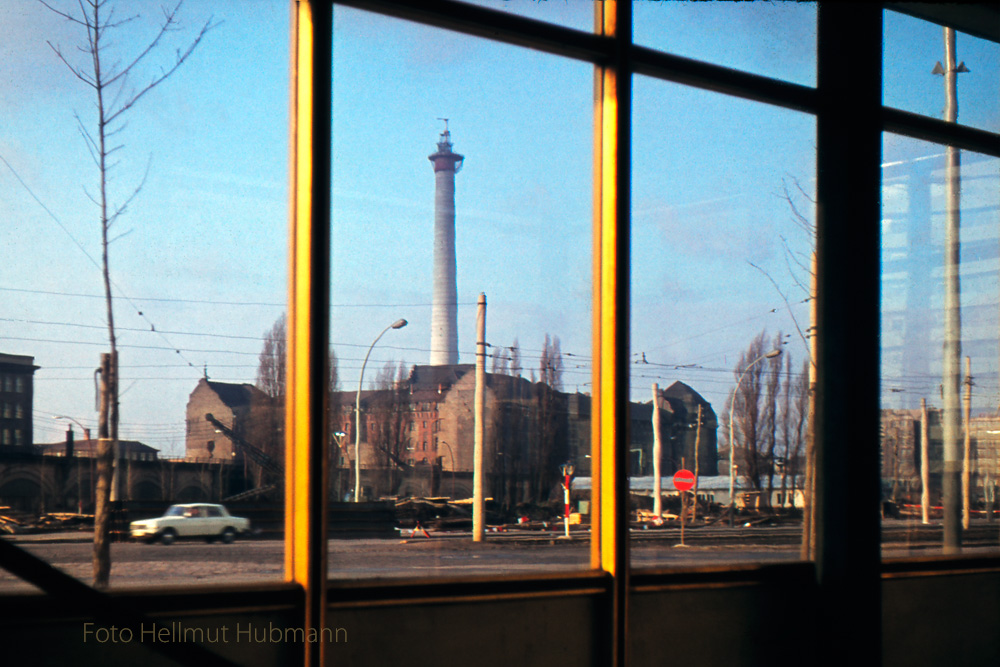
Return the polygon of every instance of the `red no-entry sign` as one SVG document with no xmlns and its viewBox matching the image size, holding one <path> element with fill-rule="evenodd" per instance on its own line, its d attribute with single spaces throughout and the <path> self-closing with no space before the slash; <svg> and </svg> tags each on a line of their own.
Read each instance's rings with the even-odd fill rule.
<svg viewBox="0 0 1000 667">
<path fill-rule="evenodd" d="M 673 481 L 675 488 L 679 491 L 687 491 L 692 489 L 695 484 L 695 476 L 690 470 L 682 469 L 677 471 L 673 477 Z"/>
</svg>

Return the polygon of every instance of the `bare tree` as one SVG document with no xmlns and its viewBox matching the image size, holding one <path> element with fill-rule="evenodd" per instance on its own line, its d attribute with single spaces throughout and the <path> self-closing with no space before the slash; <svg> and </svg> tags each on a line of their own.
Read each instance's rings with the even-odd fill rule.
<svg viewBox="0 0 1000 667">
<path fill-rule="evenodd" d="M 501 347 L 499 348 L 495 348 L 495 352 L 491 355 L 491 367 L 490 372 L 494 375 L 509 375 L 509 365 L 510 359 L 507 348 Z"/>
<path fill-rule="evenodd" d="M 252 396 L 248 427 L 242 430 L 243 436 L 273 460 L 282 460 L 284 452 L 284 435 L 285 419 L 284 408 L 286 392 L 287 348 L 287 318 L 283 312 L 264 335 L 262 347 L 258 360 L 256 387 L 261 393 Z M 247 462 L 248 470 L 253 475 L 257 489 L 267 486 L 264 467 L 252 462 Z"/>
<path fill-rule="evenodd" d="M 492 413 L 493 424 L 490 430 L 493 440 L 491 449 L 493 456 L 491 483 L 491 494 L 503 512 L 513 512 L 517 505 L 525 499 L 526 464 L 530 462 L 528 453 L 535 434 L 527 416 L 531 411 L 531 385 L 520 377 L 522 371 L 519 345 L 516 338 L 511 346 L 502 348 L 493 357 L 493 375 L 489 383 L 496 398 L 496 406 Z"/>
<path fill-rule="evenodd" d="M 767 340 L 765 332 L 761 332 L 753 340 L 747 349 L 742 353 L 733 375 L 738 379 L 738 392 L 731 397 L 732 405 L 733 423 L 729 427 L 734 429 L 734 441 L 739 448 L 740 455 L 736 458 L 742 463 L 740 471 L 755 491 L 761 491 L 763 476 L 766 469 L 766 451 L 763 445 L 766 441 L 765 404 L 763 393 L 765 365 L 753 362 L 765 357 Z"/>
<path fill-rule="evenodd" d="M 813 218 L 802 212 L 807 206 L 815 207 L 816 202 L 801 186 L 797 179 L 791 178 L 793 187 L 789 187 L 788 181 L 783 179 L 781 198 L 787 202 L 793 224 L 809 239 L 811 251 L 807 254 L 793 249 L 787 238 L 782 237 L 787 272 L 796 291 L 801 297 L 801 302 L 811 303 L 810 316 L 811 321 L 804 329 L 791 308 L 795 296 L 782 289 L 769 272 L 751 262 L 771 283 L 784 302 L 798 334 L 806 349 L 808 377 L 806 384 L 808 409 L 805 415 L 804 498 L 803 525 L 800 554 L 803 559 L 811 559 L 815 557 L 815 444 L 813 425 L 816 368 L 812 346 L 815 340 L 816 274 L 816 228 Z"/>
<path fill-rule="evenodd" d="M 375 391 L 371 397 L 368 411 L 371 424 L 368 440 L 373 449 L 376 467 L 381 478 L 380 488 L 388 495 L 396 494 L 403 479 L 402 473 L 409 469 L 410 465 L 406 462 L 407 448 L 409 442 L 409 399 L 406 378 L 406 364 L 389 361 L 378 372 L 375 379 Z"/>
<path fill-rule="evenodd" d="M 763 410 L 765 431 L 763 446 L 766 450 L 763 474 L 766 478 L 766 493 L 764 497 L 764 505 L 770 508 L 770 500 L 773 494 L 775 463 L 775 452 L 778 440 L 777 434 L 778 412 L 778 399 L 781 387 L 781 376 L 782 358 L 777 356 L 767 360 L 764 372 L 766 379 L 766 385 Z M 775 337 L 770 349 L 774 350 L 781 349 L 783 337 L 780 331 Z"/>
<path fill-rule="evenodd" d="M 539 365 L 539 380 L 535 385 L 535 394 L 536 432 L 534 454 L 532 458 L 531 495 L 535 502 L 542 502 L 558 476 L 558 465 L 564 461 L 567 455 L 561 417 L 565 412 L 562 396 L 560 392 L 563 362 L 558 337 L 551 338 L 546 333 Z"/>
<path fill-rule="evenodd" d="M 510 363 L 509 367 L 510 371 L 510 375 L 516 378 L 520 377 L 523 369 L 521 359 L 520 349 L 518 339 L 515 338 L 512 345 L 509 349 L 510 357 Z"/>
<path fill-rule="evenodd" d="M 284 312 L 264 335 L 263 346 L 258 358 L 258 366 L 256 382 L 257 388 L 273 399 L 283 400 L 285 395 L 286 379 L 287 347 L 287 319 Z"/>
<path fill-rule="evenodd" d="M 781 496 L 784 504 L 795 507 L 795 493 L 799 484 L 804 466 L 804 451 L 807 433 L 809 394 L 809 363 L 806 359 L 797 373 L 793 372 L 793 362 L 792 355 L 786 352 L 784 366 L 779 415 L 781 450 L 783 463 L 781 481 Z"/>
<path fill-rule="evenodd" d="M 215 25 L 210 18 L 184 50 L 177 50 L 174 59 L 141 84 L 132 83 L 160 48 L 165 35 L 177 28 L 180 2 L 171 10 L 164 10 L 159 30 L 144 47 L 129 55 L 113 54 L 113 32 L 135 21 L 139 16 L 115 17 L 115 6 L 108 0 L 78 0 L 74 9 L 64 11 L 43 0 L 39 0 L 45 7 L 79 27 L 86 35 L 74 56 L 67 55 L 60 46 L 48 42 L 58 58 L 80 82 L 92 90 L 95 96 L 96 117 L 91 126 L 75 113 L 77 126 L 97 170 L 98 194 L 86 193 L 99 210 L 103 280 L 110 359 L 104 372 L 108 376 L 102 384 L 107 394 L 101 401 L 107 407 L 101 410 L 107 421 L 107 436 L 100 441 L 98 455 L 100 468 L 108 469 L 113 453 L 118 451 L 118 363 L 109 256 L 110 235 L 117 220 L 123 215 L 143 188 L 149 166 L 137 185 L 119 199 L 109 193 L 110 175 L 117 163 L 112 161 L 124 146 L 119 138 L 128 114 L 141 99 L 173 75 L 194 51 L 205 35 Z M 95 520 L 94 586 L 102 589 L 108 585 L 110 573 L 109 526 L 109 499 L 117 495 L 108 484 L 101 484 L 102 496 L 98 498 Z"/>
</svg>

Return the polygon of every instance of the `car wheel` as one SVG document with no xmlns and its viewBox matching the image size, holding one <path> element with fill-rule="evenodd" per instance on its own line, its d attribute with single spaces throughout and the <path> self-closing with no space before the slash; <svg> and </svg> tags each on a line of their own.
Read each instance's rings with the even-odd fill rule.
<svg viewBox="0 0 1000 667">
<path fill-rule="evenodd" d="M 176 532 L 172 529 L 167 529 L 160 535 L 160 540 L 163 545 L 169 545 L 173 544 L 177 540 L 177 536 Z"/>
<path fill-rule="evenodd" d="M 221 535 L 221 539 L 223 543 L 228 544 L 232 543 L 235 538 L 235 531 L 231 528 L 226 528 Z"/>
</svg>

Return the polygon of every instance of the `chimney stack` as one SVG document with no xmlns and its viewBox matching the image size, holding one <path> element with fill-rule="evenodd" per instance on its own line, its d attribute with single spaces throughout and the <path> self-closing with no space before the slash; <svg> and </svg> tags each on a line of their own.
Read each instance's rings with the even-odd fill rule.
<svg viewBox="0 0 1000 667">
<path fill-rule="evenodd" d="M 433 269 L 433 291 L 431 325 L 430 365 L 434 366 L 458 364 L 457 303 L 457 290 L 455 236 L 455 176 L 463 165 L 464 156 L 453 152 L 446 118 L 445 122 L 445 128 L 440 136 L 436 152 L 428 157 L 434 167 L 435 177 L 434 258 Z"/>
</svg>

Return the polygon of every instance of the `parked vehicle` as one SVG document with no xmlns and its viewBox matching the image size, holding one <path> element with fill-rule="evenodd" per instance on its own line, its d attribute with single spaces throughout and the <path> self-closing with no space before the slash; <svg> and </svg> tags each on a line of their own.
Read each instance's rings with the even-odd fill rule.
<svg viewBox="0 0 1000 667">
<path fill-rule="evenodd" d="M 227 544 L 233 542 L 237 535 L 247 533 L 250 528 L 250 521 L 246 518 L 232 516 L 224 506 L 216 504 L 196 503 L 171 505 L 162 517 L 130 522 L 130 537 L 150 543 L 159 540 L 163 545 L 168 545 L 181 538 L 203 538 L 210 543 L 217 539 Z"/>
</svg>

